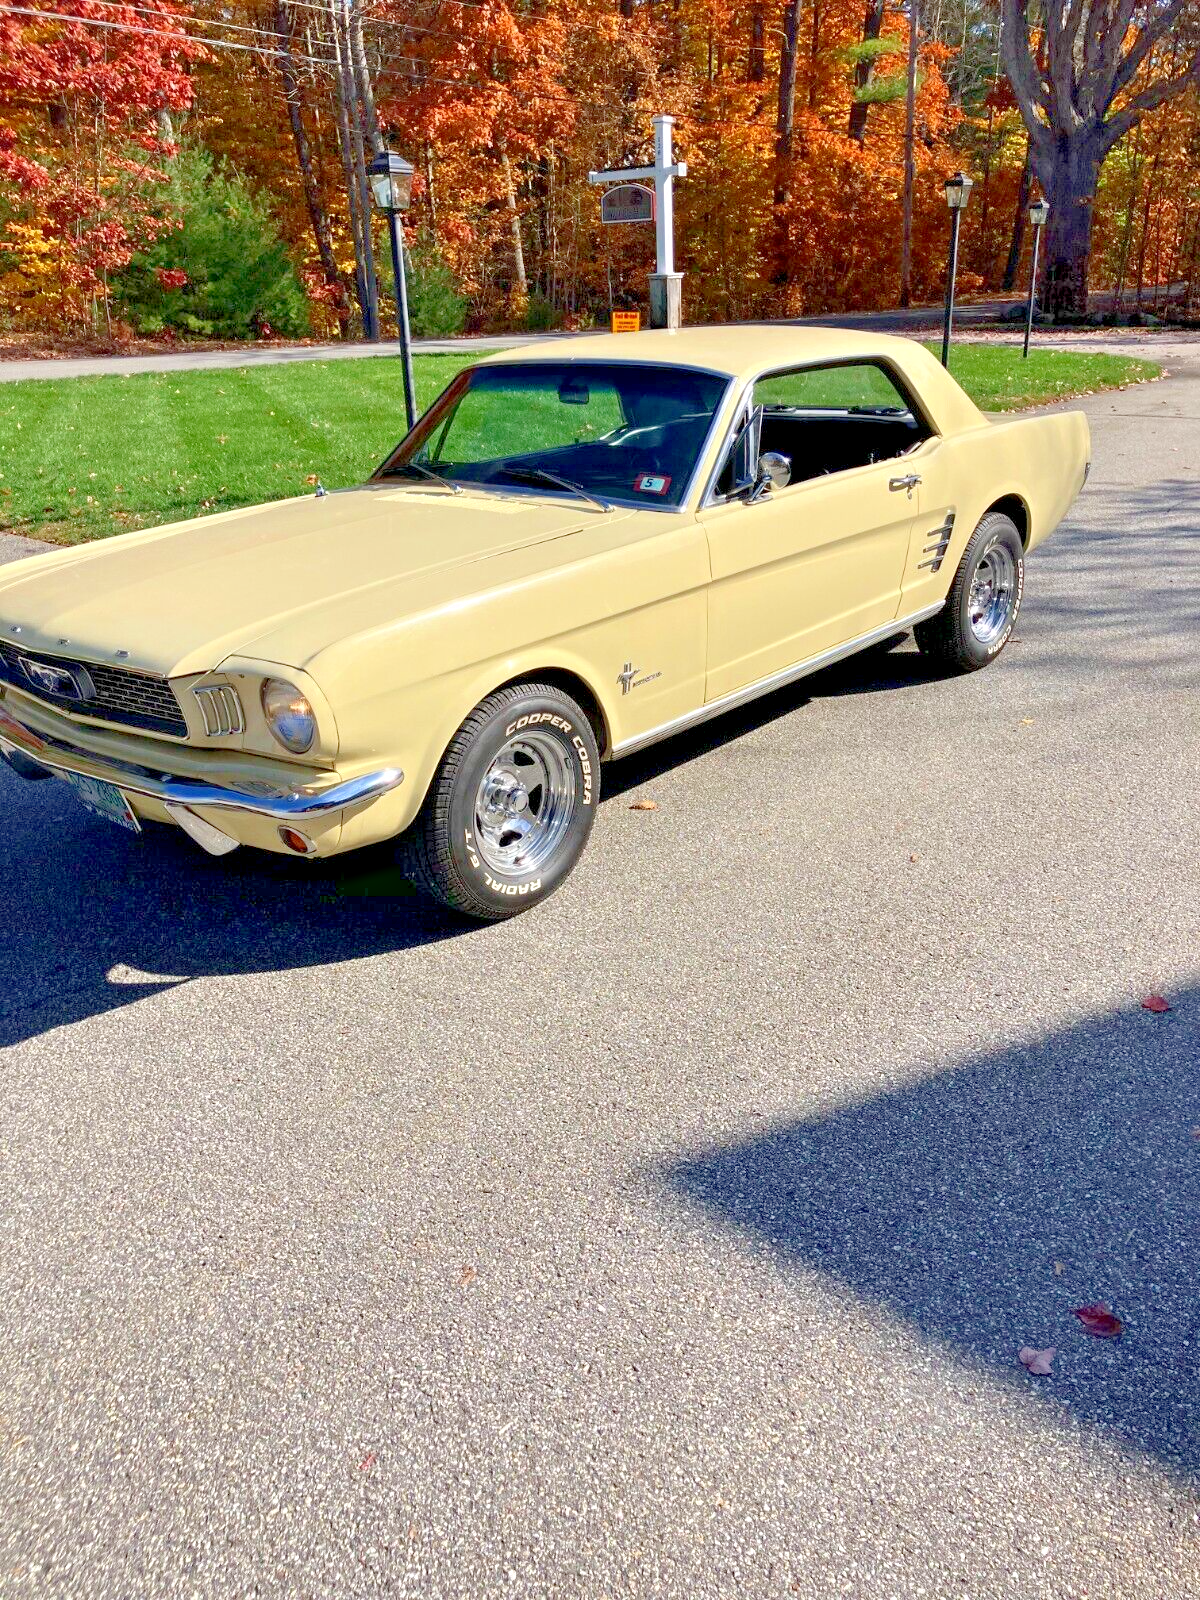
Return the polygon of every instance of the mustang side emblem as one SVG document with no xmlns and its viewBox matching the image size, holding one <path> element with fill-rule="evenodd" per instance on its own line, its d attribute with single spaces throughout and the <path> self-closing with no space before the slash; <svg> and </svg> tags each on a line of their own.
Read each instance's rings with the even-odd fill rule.
<svg viewBox="0 0 1200 1600">
<path fill-rule="evenodd" d="M 617 681 L 621 686 L 623 696 L 633 689 L 655 681 L 663 675 L 661 671 L 639 676 L 641 669 L 626 661 L 623 669 L 617 676 Z"/>
<path fill-rule="evenodd" d="M 82 701 L 94 698 L 95 691 L 89 676 L 82 668 L 69 668 L 35 660 L 21 655 L 18 659 L 22 671 L 31 684 L 43 693 L 62 699 Z"/>
</svg>

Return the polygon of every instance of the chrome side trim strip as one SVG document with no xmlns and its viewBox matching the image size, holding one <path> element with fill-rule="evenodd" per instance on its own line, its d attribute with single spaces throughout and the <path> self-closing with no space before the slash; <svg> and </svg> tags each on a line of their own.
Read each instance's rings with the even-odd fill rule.
<svg viewBox="0 0 1200 1600">
<path fill-rule="evenodd" d="M 110 783 L 126 793 L 184 807 L 204 807 L 242 811 L 282 821 L 326 813 L 375 799 L 397 788 L 405 779 L 399 768 L 386 768 L 322 788 L 307 787 L 275 793 L 254 793 L 162 775 L 125 763 L 108 763 L 104 759 L 38 735 L 30 735 L 28 745 L 15 744 L 15 736 L 8 732 L 0 736 L 0 755 L 17 752 L 51 773 L 80 772 Z M 21 726 L 13 720 L 8 728 Z"/>
<path fill-rule="evenodd" d="M 822 669 L 930 618 L 943 609 L 944 600 L 901 618 L 897 618 L 846 643 L 832 648 L 757 681 L 646 732 L 623 741 L 613 747 L 612 756 L 617 758 L 634 753 L 652 744 L 698 725 Z"/>
</svg>

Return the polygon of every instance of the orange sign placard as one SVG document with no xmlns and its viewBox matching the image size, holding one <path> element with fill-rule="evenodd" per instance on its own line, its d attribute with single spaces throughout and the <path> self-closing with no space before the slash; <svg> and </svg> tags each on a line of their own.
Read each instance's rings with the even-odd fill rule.
<svg viewBox="0 0 1200 1600">
<path fill-rule="evenodd" d="M 616 333 L 626 333 L 640 331 L 640 313 L 636 311 L 613 311 L 611 315 L 611 332 Z"/>
</svg>

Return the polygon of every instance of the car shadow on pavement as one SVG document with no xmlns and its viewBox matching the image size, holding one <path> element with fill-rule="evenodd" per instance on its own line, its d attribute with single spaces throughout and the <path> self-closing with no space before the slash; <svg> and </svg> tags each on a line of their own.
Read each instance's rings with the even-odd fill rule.
<svg viewBox="0 0 1200 1600">
<path fill-rule="evenodd" d="M 826 1274 L 966 1362 L 1041 1398 L 1064 1421 L 1085 1424 L 1187 1473 L 1200 1471 L 1200 1228 L 1200 985 L 1171 996 L 1172 1011 L 1158 1016 L 1131 1004 L 822 1116 L 697 1153 L 659 1173 L 673 1192 L 757 1244 L 765 1240 L 787 1259 Z M 1087 1335 L 1071 1308 L 1103 1301 L 1125 1322 L 1124 1333 L 1112 1341 Z M 1058 1347 L 1051 1377 L 1030 1378 L 1017 1361 L 1021 1346 Z"/>
<path fill-rule="evenodd" d="M 818 699 L 901 690 L 936 684 L 947 677 L 946 670 L 918 653 L 908 634 L 899 634 L 886 646 L 875 647 L 797 681 L 701 725 L 604 768 L 601 802 L 614 799 L 638 786 L 785 717 Z"/>
<path fill-rule="evenodd" d="M 0 1049 L 58 1027 L 131 1004 L 154 991 L 198 977 L 300 969 L 388 953 L 470 933 L 480 926 L 454 916 L 419 896 L 397 871 L 388 848 L 365 850 L 351 857 L 307 863 L 248 849 L 214 860 L 174 829 L 151 825 L 139 840 L 81 811 L 63 784 L 31 785 L 0 771 L 0 810 L 4 823 L 5 926 L 0 974 Z"/>
</svg>

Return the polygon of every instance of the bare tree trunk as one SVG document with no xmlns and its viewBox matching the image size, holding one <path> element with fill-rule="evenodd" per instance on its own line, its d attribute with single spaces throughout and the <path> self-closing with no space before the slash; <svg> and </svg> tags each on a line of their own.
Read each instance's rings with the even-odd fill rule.
<svg viewBox="0 0 1200 1600">
<path fill-rule="evenodd" d="M 335 57 L 335 91 L 338 137 L 350 230 L 355 252 L 355 287 L 362 320 L 364 338 L 375 338 L 373 270 L 368 270 L 369 216 L 364 230 L 363 196 L 358 181 L 350 113 L 354 105 L 353 87 L 338 15 L 337 0 L 330 0 L 330 16 Z"/>
<path fill-rule="evenodd" d="M 912 242 L 915 177 L 915 102 L 919 41 L 919 14 L 917 0 L 910 0 L 905 115 L 902 235 L 899 299 L 900 308 L 911 306 L 912 292 Z"/>
<path fill-rule="evenodd" d="M 372 342 L 380 339 L 378 289 L 371 230 L 372 214 L 372 195 L 368 178 L 363 127 L 364 108 L 360 100 L 352 61 L 350 0 L 342 0 L 343 33 L 339 51 L 343 64 L 343 73 L 346 84 L 352 167 L 358 196 L 363 270 L 369 314 L 369 329 L 364 328 L 365 336 Z"/>
<path fill-rule="evenodd" d="M 1145 187 L 1136 274 L 1135 304 L 1140 308 L 1142 302 L 1145 280 L 1145 268 L 1149 240 L 1150 218 L 1155 190 L 1155 183 L 1160 163 L 1163 143 L 1163 130 L 1160 129 Z"/>
<path fill-rule="evenodd" d="M 1184 315 L 1190 317 L 1193 309 L 1198 266 L 1200 266 L 1200 214 L 1198 214 L 1193 230 L 1183 306 Z"/>
<path fill-rule="evenodd" d="M 285 0 L 276 0 L 274 22 L 280 50 L 278 61 L 295 149 L 311 225 L 326 283 L 337 291 L 336 307 L 340 333 L 345 334 L 349 306 L 346 280 L 337 265 L 333 250 L 330 225 L 313 169 L 311 149 L 303 121 L 300 92 L 291 55 L 291 30 Z"/>
<path fill-rule="evenodd" d="M 885 0 L 868 0 L 862 31 L 862 40 L 864 44 L 878 40 L 882 30 Z M 869 103 L 856 97 L 852 101 L 849 112 L 848 136 L 862 144 L 865 137 L 869 110 Z M 856 96 L 867 88 L 872 76 L 873 64 L 869 57 L 865 57 L 856 64 L 854 79 Z"/>
<path fill-rule="evenodd" d="M 350 55 L 358 98 L 362 109 L 362 117 L 373 156 L 385 148 L 378 121 L 371 78 L 366 56 L 361 10 L 357 0 L 348 0 L 347 11 L 347 28 Z"/>
<path fill-rule="evenodd" d="M 809 110 L 815 112 L 817 105 L 817 65 L 820 53 L 820 31 L 821 19 L 820 0 L 812 0 L 807 101 Z"/>
<path fill-rule="evenodd" d="M 1189 0 L 1173 0 L 1143 8 L 1131 1 L 1035 5 L 1032 0 L 1001 0 L 1003 62 L 1031 141 L 1033 163 L 1051 209 L 1047 232 L 1047 307 L 1055 315 L 1085 315 L 1088 304 L 1088 269 L 1095 197 L 1104 158 L 1143 118 L 1186 92 L 1196 82 L 1200 61 L 1196 38 L 1183 25 Z M 1162 60 L 1160 47 L 1170 43 L 1169 59 Z"/>
<path fill-rule="evenodd" d="M 437 230 L 437 213 L 434 176 L 434 155 L 432 143 L 426 140 L 425 153 L 426 200 L 428 213 L 430 237 L 436 242 Z"/>
<path fill-rule="evenodd" d="M 1085 316 L 1088 306 L 1088 270 L 1091 247 L 1094 201 L 1104 152 L 1100 137 L 1086 126 L 1070 138 L 1056 139 L 1049 162 L 1035 160 L 1050 209 L 1046 233 L 1046 309 L 1054 316 Z"/>
<path fill-rule="evenodd" d="M 1032 172 L 1029 148 L 1027 144 L 1024 162 L 1020 178 L 1007 259 L 1002 280 L 1002 288 L 1008 292 L 1014 288 L 1023 248 L 1026 221 L 1032 182 Z"/>
<path fill-rule="evenodd" d="M 363 332 L 367 334 L 370 318 L 363 264 L 358 194 L 355 180 L 344 80 L 339 72 L 336 82 L 336 114 L 339 153 L 341 161 L 349 227 L 355 258 L 355 293 L 359 308 Z"/>
<path fill-rule="evenodd" d="M 782 20 L 783 43 L 781 48 L 777 124 L 774 202 L 776 206 L 785 203 L 789 197 L 790 162 L 793 150 L 797 67 L 797 40 L 802 0 L 786 0 Z"/>
<path fill-rule="evenodd" d="M 524 302 L 528 297 L 528 287 L 520 220 L 511 163 L 507 151 L 502 149 L 499 154 L 504 177 L 506 206 L 513 245 L 514 265 L 514 279 L 519 296 Z"/>
<path fill-rule="evenodd" d="M 765 78 L 765 23 L 763 7 L 761 0 L 757 0 L 751 9 L 750 28 L 750 43 L 747 68 L 747 81 L 751 83 L 762 83 Z"/>
</svg>

